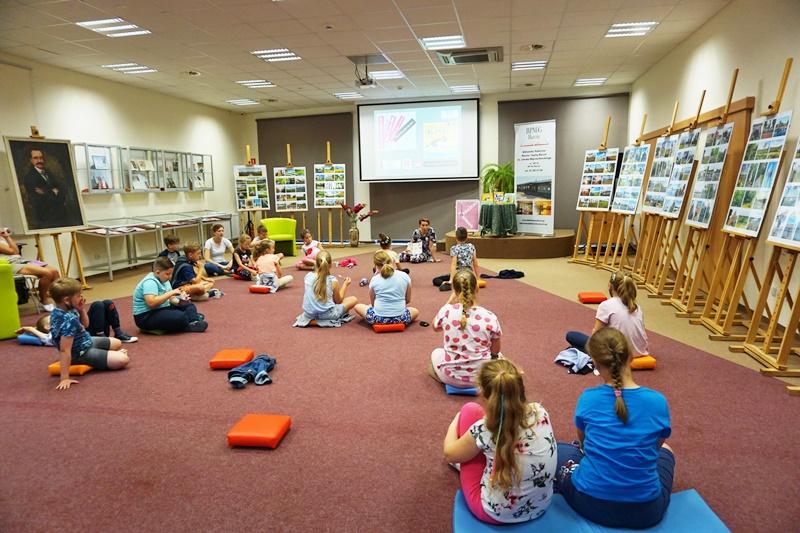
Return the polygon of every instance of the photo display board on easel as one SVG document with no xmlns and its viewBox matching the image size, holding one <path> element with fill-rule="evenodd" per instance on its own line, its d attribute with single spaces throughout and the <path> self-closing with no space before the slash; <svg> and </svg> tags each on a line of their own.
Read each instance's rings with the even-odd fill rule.
<svg viewBox="0 0 800 533">
<path fill-rule="evenodd" d="M 758 118 L 752 122 L 747 144 L 731 201 L 722 230 L 738 235 L 754 237 L 758 235 L 768 205 L 792 116 L 792 110 L 772 116 Z"/>
<path fill-rule="evenodd" d="M 792 163 L 781 197 L 778 207 L 767 241 L 772 244 L 790 247 L 796 250 L 800 248 L 800 140 L 798 140 Z"/>
<path fill-rule="evenodd" d="M 661 137 L 656 140 L 656 145 L 653 159 L 642 205 L 642 212 L 653 213 L 661 213 L 676 155 L 676 150 L 678 139 L 678 134 L 667 137 Z"/>
<path fill-rule="evenodd" d="M 614 148 L 605 150 L 586 150 L 581 181 L 576 209 L 580 211 L 608 211 L 613 191 L 618 159 L 619 148 Z"/>
<path fill-rule="evenodd" d="M 625 214 L 635 214 L 641 193 L 644 176 L 650 149 L 650 144 L 644 144 L 640 146 L 625 146 L 619 178 L 617 184 L 611 208 L 611 212 Z"/>
<path fill-rule="evenodd" d="M 238 211 L 253 211 L 270 209 L 270 201 L 269 197 L 267 167 L 264 165 L 237 165 L 233 167 Z"/>
<path fill-rule="evenodd" d="M 308 207 L 306 177 L 306 167 L 294 167 L 290 168 L 282 167 L 273 167 L 276 204 L 275 207 L 275 212 L 307 211 Z"/>
<path fill-rule="evenodd" d="M 680 134 L 678 141 L 675 158 L 666 192 L 664 198 L 661 213 L 668 218 L 677 218 L 682 208 L 697 151 L 699 137 L 701 129 L 697 129 L 690 131 L 686 131 Z"/>
<path fill-rule="evenodd" d="M 702 156 L 693 187 L 685 222 L 689 226 L 704 229 L 708 229 L 713 212 L 723 169 L 734 127 L 734 122 L 710 128 L 707 132 Z"/>
<path fill-rule="evenodd" d="M 346 199 L 346 166 L 343 164 L 314 164 L 314 207 L 320 209 L 325 209 L 338 208 Z"/>
</svg>

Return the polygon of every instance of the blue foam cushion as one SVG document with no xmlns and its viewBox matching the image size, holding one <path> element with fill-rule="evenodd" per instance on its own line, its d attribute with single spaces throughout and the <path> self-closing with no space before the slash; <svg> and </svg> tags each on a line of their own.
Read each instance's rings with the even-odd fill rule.
<svg viewBox="0 0 800 533">
<path fill-rule="evenodd" d="M 455 395 L 459 395 L 478 396 L 478 389 L 474 387 L 468 388 L 460 388 L 445 384 L 447 394 Z"/>
<path fill-rule="evenodd" d="M 593 523 L 574 512 L 561 494 L 554 494 L 551 503 L 544 515 L 535 520 L 516 524 L 502 525 L 492 525 L 481 522 L 471 513 L 461 490 L 456 493 L 453 517 L 453 533 L 503 532 L 509 533 L 563 531 L 593 533 L 628 531 L 667 532 L 682 533 L 688 531 L 702 531 L 706 533 L 731 532 L 694 489 L 672 494 L 670 504 L 663 520 L 653 528 L 635 530 L 626 528 L 610 528 Z"/>
<path fill-rule="evenodd" d="M 35 345 L 40 346 L 44 345 L 43 341 L 35 335 L 28 333 L 22 333 L 17 338 L 18 343 L 24 345 Z"/>
</svg>

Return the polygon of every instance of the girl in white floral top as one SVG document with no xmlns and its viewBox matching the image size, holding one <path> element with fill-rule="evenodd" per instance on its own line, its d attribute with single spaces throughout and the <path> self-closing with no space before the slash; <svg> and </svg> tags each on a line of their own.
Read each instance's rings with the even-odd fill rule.
<svg viewBox="0 0 800 533">
<path fill-rule="evenodd" d="M 481 521 L 492 524 L 512 523 L 533 520 L 544 514 L 550 503 L 553 491 L 553 480 L 557 464 L 556 445 L 547 411 L 537 403 L 527 403 L 521 372 L 508 359 L 497 359 L 484 364 L 478 372 L 478 383 L 485 402 L 485 409 L 475 402 L 467 403 L 455 417 L 449 427 L 444 442 L 444 455 L 448 462 L 459 463 L 462 489 L 471 512 Z"/>
</svg>

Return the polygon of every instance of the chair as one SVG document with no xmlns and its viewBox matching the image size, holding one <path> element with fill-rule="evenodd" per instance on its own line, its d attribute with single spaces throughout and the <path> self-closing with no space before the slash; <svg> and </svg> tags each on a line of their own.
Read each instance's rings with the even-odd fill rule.
<svg viewBox="0 0 800 533">
<path fill-rule="evenodd" d="M 267 229 L 269 239 L 275 241 L 275 253 L 282 253 L 286 256 L 296 256 L 296 227 L 297 223 L 295 219 L 287 218 L 264 218 L 259 223 Z"/>
<path fill-rule="evenodd" d="M 33 300 L 37 314 L 40 314 L 44 308 L 39 296 L 39 289 L 38 285 L 40 280 L 36 275 L 15 274 L 13 279 L 22 279 L 27 293 L 28 297 Z"/>
<path fill-rule="evenodd" d="M 16 337 L 15 331 L 20 328 L 20 324 L 19 311 L 17 305 L 18 298 L 16 292 L 13 271 L 11 265 L 4 259 L 0 259 L 0 339 L 6 339 Z"/>
</svg>

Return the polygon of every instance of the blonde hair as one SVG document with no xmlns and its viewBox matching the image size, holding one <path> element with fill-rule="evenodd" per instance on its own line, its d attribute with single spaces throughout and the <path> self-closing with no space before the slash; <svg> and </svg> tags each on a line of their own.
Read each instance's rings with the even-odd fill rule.
<svg viewBox="0 0 800 533">
<path fill-rule="evenodd" d="M 636 284 L 632 276 L 627 271 L 619 270 L 613 273 L 610 280 L 612 288 L 618 295 L 624 304 L 628 309 L 629 313 L 635 312 L 638 307 L 636 300 L 637 293 Z"/>
<path fill-rule="evenodd" d="M 615 405 L 615 413 L 623 423 L 627 425 L 628 417 L 627 407 L 622 395 L 622 384 L 621 373 L 623 368 L 629 365 L 632 355 L 630 346 L 624 334 L 615 328 L 603 327 L 595 332 L 590 338 L 586 345 L 587 351 L 597 366 L 608 369 L 613 381 L 616 398 Z"/>
<path fill-rule="evenodd" d="M 265 255 L 272 249 L 274 245 L 274 241 L 267 239 L 263 239 L 256 244 L 253 253 L 253 261 L 257 260 L 260 256 Z"/>
<path fill-rule="evenodd" d="M 331 257 L 329 252 L 322 250 L 317 254 L 315 262 L 317 276 L 312 285 L 314 292 L 315 300 L 322 302 L 327 302 L 328 297 L 327 292 L 328 286 L 327 281 L 330 274 Z"/>
<path fill-rule="evenodd" d="M 51 283 L 48 291 L 50 296 L 56 304 L 61 304 L 66 297 L 72 297 L 81 292 L 82 290 L 82 286 L 80 282 L 72 278 L 66 277 L 60 277 Z"/>
<path fill-rule="evenodd" d="M 473 272 L 469 270 L 458 270 L 453 277 L 453 288 L 456 292 L 458 296 L 458 300 L 462 306 L 462 311 L 460 328 L 462 331 L 466 328 L 467 322 L 467 318 L 466 314 L 469 309 L 475 305 L 476 299 L 477 280 Z"/>
<path fill-rule="evenodd" d="M 239 238 L 238 243 L 240 245 L 243 243 L 250 242 L 252 239 L 248 234 L 242 233 Z"/>
<path fill-rule="evenodd" d="M 484 424 L 487 430 L 491 432 L 495 447 L 494 459 L 490 481 L 490 487 L 495 486 L 505 492 L 512 486 L 518 486 L 522 477 L 522 470 L 516 458 L 516 445 L 519 440 L 520 432 L 529 429 L 538 423 L 538 417 L 529 424 L 528 419 L 529 408 L 521 373 L 513 363 L 506 359 L 489 360 L 478 369 L 477 382 L 486 401 Z"/>
<path fill-rule="evenodd" d="M 379 268 L 380 273 L 383 278 L 387 278 L 391 277 L 394 273 L 393 262 L 391 258 L 387 252 L 383 250 L 378 250 L 373 256 L 373 262 L 375 266 Z"/>
</svg>

